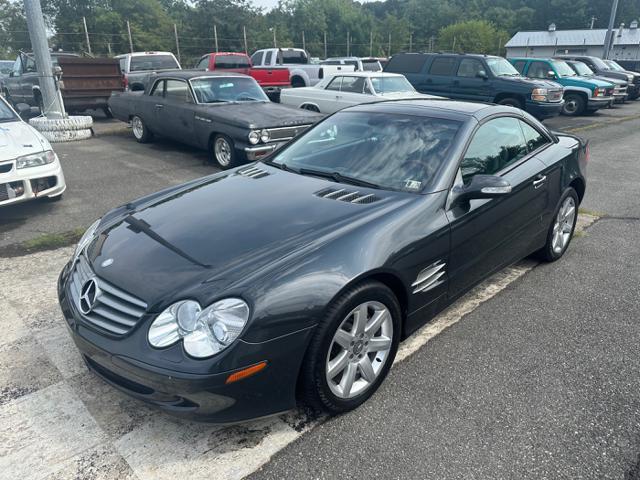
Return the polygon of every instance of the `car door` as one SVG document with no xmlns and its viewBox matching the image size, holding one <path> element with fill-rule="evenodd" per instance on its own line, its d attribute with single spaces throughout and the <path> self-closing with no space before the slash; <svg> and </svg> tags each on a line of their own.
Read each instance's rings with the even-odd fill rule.
<svg viewBox="0 0 640 480">
<path fill-rule="evenodd" d="M 455 184 L 469 183 L 474 175 L 481 174 L 500 175 L 512 185 L 512 193 L 495 198 L 472 200 L 465 205 L 450 206 L 447 210 L 451 231 L 451 249 L 449 273 L 449 297 L 457 297 L 490 274 L 530 253 L 531 246 L 536 244 L 543 229 L 543 215 L 548 206 L 548 185 L 543 173 L 545 166 L 528 147 L 518 118 L 509 116 L 489 118 L 477 127 L 460 163 L 460 169 Z"/>
<path fill-rule="evenodd" d="M 341 86 L 344 76 L 334 76 L 332 80 L 327 85 L 324 90 L 318 90 L 316 98 L 311 100 L 315 100 L 321 113 L 326 113 L 328 114 L 333 113 L 343 108 L 348 105 L 343 99 L 341 91 Z"/>
<path fill-rule="evenodd" d="M 473 58 L 462 58 L 457 69 L 456 77 L 453 81 L 452 87 L 452 91 L 457 98 L 476 101 L 489 101 L 492 99 L 490 82 L 487 71 L 483 63 L 479 59 Z"/>
<path fill-rule="evenodd" d="M 163 116 L 161 111 L 164 107 L 164 98 L 165 80 L 163 79 L 159 79 L 151 86 L 149 95 L 145 94 L 138 97 L 136 110 L 134 113 L 140 115 L 147 126 L 152 132 L 161 134 L 162 122 L 162 118 Z"/>
<path fill-rule="evenodd" d="M 344 76 L 342 80 L 340 91 L 340 97 L 341 95 L 340 104 L 345 108 L 349 106 L 357 105 L 368 101 L 365 91 L 370 92 L 367 83 L 367 79 L 364 77 L 350 76 Z"/>
<path fill-rule="evenodd" d="M 164 95 L 159 102 L 155 105 L 158 124 L 158 129 L 159 133 L 166 136 L 187 144 L 195 144 L 194 122 L 195 112 L 194 107 L 195 103 L 188 82 L 182 79 L 166 79 L 164 93 Z"/>
<path fill-rule="evenodd" d="M 428 74 L 425 79 L 425 84 L 422 89 L 416 88 L 422 93 L 426 93 L 448 97 L 457 98 L 452 89 L 459 61 L 458 57 L 450 56 L 436 56 L 432 61 L 429 67 Z"/>
</svg>

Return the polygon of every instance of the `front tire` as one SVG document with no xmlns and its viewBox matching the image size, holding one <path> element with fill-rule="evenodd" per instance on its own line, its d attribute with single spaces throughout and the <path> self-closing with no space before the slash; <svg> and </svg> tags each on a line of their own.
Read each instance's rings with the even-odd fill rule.
<svg viewBox="0 0 640 480">
<path fill-rule="evenodd" d="M 237 166 L 238 162 L 233 141 L 227 135 L 217 134 L 210 143 L 209 154 L 212 163 L 216 164 L 220 169 L 225 170 Z"/>
<path fill-rule="evenodd" d="M 519 99 L 511 97 L 508 97 L 496 102 L 500 105 L 511 106 L 513 107 L 522 109 L 523 108 L 523 104 L 522 103 Z"/>
<path fill-rule="evenodd" d="M 536 253 L 541 260 L 548 262 L 554 262 L 563 256 L 567 249 L 573 237 L 577 221 L 579 200 L 576 191 L 570 187 L 563 194 L 556 210 L 551 224 L 548 231 L 546 245 Z"/>
<path fill-rule="evenodd" d="M 350 288 L 330 305 L 324 318 L 317 327 L 306 354 L 301 373 L 301 393 L 303 401 L 314 409 L 334 413 L 346 412 L 358 407 L 374 394 L 387 375 L 397 352 L 401 331 L 401 310 L 395 295 L 387 286 L 375 281 L 369 281 Z"/>
<path fill-rule="evenodd" d="M 586 101 L 581 95 L 570 93 L 564 96 L 565 102 L 562 109 L 562 113 L 569 116 L 577 116 L 581 115 L 585 112 L 586 108 Z"/>
<path fill-rule="evenodd" d="M 146 143 L 150 142 L 153 138 L 153 134 L 148 128 L 141 117 L 137 115 L 132 117 L 131 123 L 133 135 L 138 143 Z"/>
</svg>

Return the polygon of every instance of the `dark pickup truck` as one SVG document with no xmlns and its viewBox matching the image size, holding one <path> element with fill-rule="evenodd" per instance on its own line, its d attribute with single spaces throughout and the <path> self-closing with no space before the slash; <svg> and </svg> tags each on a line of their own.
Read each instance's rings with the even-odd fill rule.
<svg viewBox="0 0 640 480">
<path fill-rule="evenodd" d="M 266 156 L 323 118 L 320 114 L 272 103 L 254 79 L 245 75 L 228 72 L 210 72 L 177 70 L 152 76 L 145 91 L 114 93 L 110 99 L 109 104 L 114 116 L 122 121 L 131 122 L 133 135 L 139 143 L 150 142 L 155 135 L 160 135 L 200 148 L 208 150 L 210 161 L 223 169 L 231 168 L 248 161 L 253 161 Z"/>
<path fill-rule="evenodd" d="M 123 90 L 122 76 L 117 60 L 106 58 L 85 58 L 69 53 L 51 53 L 52 68 L 61 67 L 61 79 L 59 86 L 65 108 L 69 113 L 80 112 L 89 109 L 101 109 L 109 117 L 108 100 L 112 92 Z M 38 106 L 42 111 L 43 105 L 43 99 L 40 91 L 39 76 L 34 56 L 30 54 L 21 53 L 15 61 L 12 70 L 2 83 L 2 93 L 12 104 L 25 103 L 31 106 Z"/>
<path fill-rule="evenodd" d="M 403 53 L 393 55 L 383 71 L 403 74 L 419 92 L 443 96 L 454 99 L 486 102 L 512 106 L 523 109 L 539 119 L 554 117 L 561 112 L 563 105 L 563 87 L 557 83 L 545 80 L 534 80 L 525 78 L 503 57 L 469 54 L 445 54 Z"/>
</svg>

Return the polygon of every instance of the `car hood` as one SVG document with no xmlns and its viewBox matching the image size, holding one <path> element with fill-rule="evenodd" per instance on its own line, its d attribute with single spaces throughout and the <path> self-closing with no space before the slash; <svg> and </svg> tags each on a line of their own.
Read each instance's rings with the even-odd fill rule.
<svg viewBox="0 0 640 480">
<path fill-rule="evenodd" d="M 0 161 L 9 160 L 21 156 L 44 151 L 51 148 L 49 144 L 35 129 L 24 122 L 19 121 L 9 122 L 0 123 Z"/>
<path fill-rule="evenodd" d="M 270 102 L 241 102 L 237 103 L 202 105 L 197 106 L 199 111 L 213 119 L 217 118 L 224 118 L 225 122 L 250 129 L 271 128 L 314 124 L 323 118 L 323 115 L 305 110 L 298 109 Z"/>
<path fill-rule="evenodd" d="M 273 269 L 311 252 L 318 253 L 324 245 L 416 199 L 416 195 L 398 192 L 388 192 L 335 183 L 314 177 L 296 175 L 262 164 L 257 164 L 266 174 L 257 178 L 245 177 L 246 166 L 207 178 L 157 197 L 105 222 L 102 231 L 87 251 L 97 276 L 141 298 L 154 308 L 159 308 L 191 292 L 191 296 L 205 302 L 196 292 L 206 283 L 205 296 L 213 292 L 241 292 L 246 284 L 255 287 L 257 281 Z M 365 205 L 318 197 L 317 193 L 329 187 L 376 195 L 379 200 Z"/>
<path fill-rule="evenodd" d="M 574 77 L 563 77 L 562 79 L 563 85 L 567 86 L 588 87 L 588 88 L 595 87 L 601 87 L 606 88 L 611 87 L 614 85 L 607 80 L 600 80 L 590 77 L 572 76 Z"/>
<path fill-rule="evenodd" d="M 526 77 L 520 76 L 518 77 L 498 77 L 499 79 L 517 83 L 535 88 L 560 89 L 562 89 L 562 85 L 556 82 L 550 80 L 540 79 L 534 79 Z"/>
</svg>

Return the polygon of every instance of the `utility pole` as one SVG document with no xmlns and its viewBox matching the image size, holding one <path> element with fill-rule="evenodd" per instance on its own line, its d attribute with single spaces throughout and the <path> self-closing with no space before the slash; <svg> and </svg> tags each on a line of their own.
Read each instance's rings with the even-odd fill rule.
<svg viewBox="0 0 640 480">
<path fill-rule="evenodd" d="M 107 42 L 107 46 L 108 52 L 109 57 L 111 57 L 112 53 L 111 44 L 110 42 Z"/>
<path fill-rule="evenodd" d="M 272 32 L 273 30 L 273 38 L 274 48 L 277 48 L 276 30 L 276 27 L 273 27 Z"/>
<path fill-rule="evenodd" d="M 127 19 L 126 25 L 127 23 L 128 39 L 129 39 L 130 53 L 133 53 L 133 46 L 131 30 L 129 21 Z"/>
<path fill-rule="evenodd" d="M 412 50 L 412 36 L 413 38 L 412 32 L 409 37 L 409 51 L 411 54 Z"/>
<path fill-rule="evenodd" d="M 324 42 L 324 57 L 326 60 L 327 56 L 327 40 L 326 31 L 323 32 Z"/>
<path fill-rule="evenodd" d="M 51 65 L 52 65 L 46 33 L 45 25 L 41 7 L 40 0 L 24 0 L 24 4 L 29 34 L 38 71 L 40 90 L 44 107 L 44 116 L 50 118 L 64 118 L 66 115 L 62 101 L 57 91 Z"/>
<path fill-rule="evenodd" d="M 594 16 L 592 16 L 591 19 L 590 25 L 590 29 L 593 29 L 594 28 L 595 20 L 598 18 Z"/>
<path fill-rule="evenodd" d="M 350 33 L 351 32 L 347 31 L 347 51 L 346 56 L 349 57 L 350 55 Z"/>
<path fill-rule="evenodd" d="M 176 46 L 178 61 L 180 64 L 181 62 L 180 48 L 178 34 L 177 30 L 177 26 L 174 22 L 174 33 Z"/>
<path fill-rule="evenodd" d="M 452 53 L 455 53 L 456 39 L 456 37 L 454 36 L 452 44 Z"/>
<path fill-rule="evenodd" d="M 89 54 L 92 55 L 91 45 L 90 43 L 88 31 L 87 26 L 86 19 L 83 15 L 83 23 L 87 48 Z"/>
<path fill-rule="evenodd" d="M 603 53 L 603 58 L 608 59 L 610 55 L 613 42 L 613 28 L 617 11 L 618 4 L 618 0 L 613 0 L 610 17 L 609 21 L 608 28 L 605 38 L 605 43 Z"/>
<path fill-rule="evenodd" d="M 214 23 L 214 36 L 215 50 L 217 54 L 218 52 L 218 40 L 217 31 L 217 27 Z"/>
<path fill-rule="evenodd" d="M 243 34 L 244 42 L 245 54 L 249 55 L 248 54 L 248 48 L 246 30 L 246 26 L 243 26 Z"/>
<path fill-rule="evenodd" d="M 372 57 L 373 55 L 373 33 L 371 29 L 370 31 L 370 37 L 369 48 L 370 46 L 369 52 L 369 56 Z"/>
<path fill-rule="evenodd" d="M 306 52 L 306 48 L 305 33 L 303 29 L 302 34 L 302 47 Z"/>
<path fill-rule="evenodd" d="M 388 57 L 391 57 L 391 33 L 389 33 L 388 36 Z"/>
</svg>

